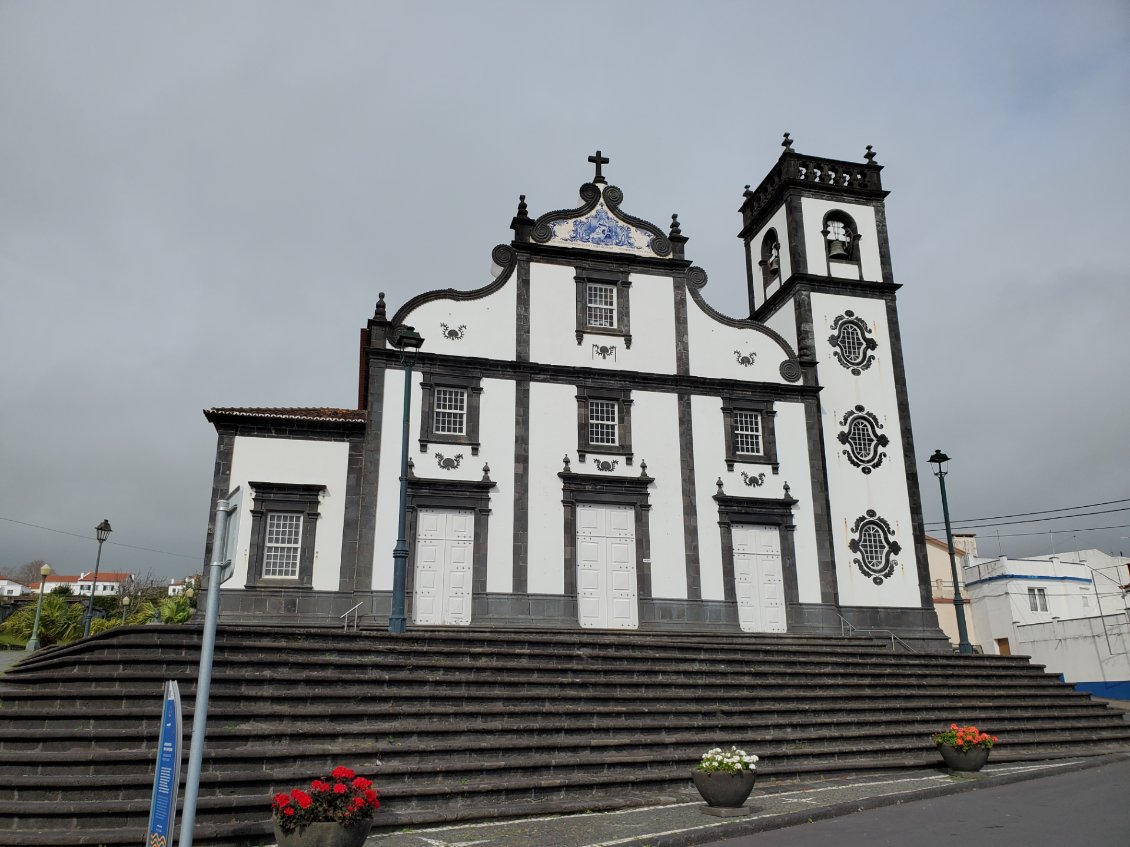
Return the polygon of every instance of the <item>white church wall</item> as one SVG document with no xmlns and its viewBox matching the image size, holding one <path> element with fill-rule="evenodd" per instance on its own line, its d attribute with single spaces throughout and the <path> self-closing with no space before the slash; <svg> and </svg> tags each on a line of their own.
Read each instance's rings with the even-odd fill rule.
<svg viewBox="0 0 1130 847">
<path fill-rule="evenodd" d="M 661 373 L 675 373 L 675 334 L 673 284 L 671 277 L 632 273 L 629 277 L 631 285 L 628 295 L 631 347 L 621 336 L 586 333 L 579 345 L 576 340 L 576 272 L 574 267 L 534 262 L 530 270 L 530 357 L 531 361 L 619 371 L 634 370 Z M 612 355 L 602 356 L 594 351 L 594 345 L 617 348 Z"/>
<path fill-rule="evenodd" d="M 894 378 L 884 301 L 880 300 L 813 293 L 812 306 L 821 386 L 821 408 L 828 468 L 828 480 L 840 602 L 847 606 L 920 606 L 917 565 Z M 857 556 L 849 548 L 854 523 L 871 508 L 891 525 L 895 539 L 901 547 L 895 572 L 878 586 L 851 561 Z M 843 445 L 836 439 L 844 415 L 858 404 L 877 416 L 889 440 L 883 464 L 865 475 L 843 455 Z M 872 363 L 855 376 L 834 358 L 834 348 L 827 341 L 834 319 L 849 309 L 866 323 L 877 344 Z"/>
<path fill-rule="evenodd" d="M 780 364 L 789 356 L 775 339 L 764 333 L 750 328 L 734 327 L 721 323 L 701 310 L 692 298 L 688 298 L 689 369 L 692 374 L 703 377 L 746 380 L 751 382 L 774 383 L 785 382 L 779 371 Z M 754 362 L 752 366 L 744 366 L 739 359 L 752 355 Z"/>
<path fill-rule="evenodd" d="M 804 405 L 800 403 L 777 403 L 774 407 L 776 411 L 775 432 L 781 474 L 771 478 L 767 476 L 764 487 L 757 490 L 766 492 L 765 497 L 783 497 L 783 486 L 786 481 L 790 485 L 790 496 L 798 501 L 793 507 L 794 532 L 793 539 L 797 572 L 798 598 L 801 603 L 821 603 L 815 519 L 812 503 L 812 489 Z"/>
<path fill-rule="evenodd" d="M 795 302 L 790 297 L 782 306 L 764 321 L 765 325 L 779 334 L 787 341 L 795 352 L 797 349 L 797 332 L 796 327 Z"/>
<path fill-rule="evenodd" d="M 717 505 L 712 498 L 717 493 L 716 480 L 721 477 L 731 493 L 736 491 L 735 483 L 727 481 L 729 476 L 741 482 L 736 473 L 731 475 L 726 472 L 723 422 L 720 397 L 693 396 L 691 400 L 696 491 L 697 524 L 699 532 L 700 580 L 702 600 L 724 600 L 721 538 L 719 530 Z"/>
<path fill-rule="evenodd" d="M 828 263 L 823 230 L 823 219 L 828 212 L 838 209 L 850 215 L 857 225 L 860 266 L 863 281 L 883 281 L 874 208 L 869 206 L 839 201 L 830 201 L 802 196 L 801 205 L 807 262 L 809 273 L 860 278 L 852 266 L 842 267 L 840 263 Z"/>
<path fill-rule="evenodd" d="M 372 570 L 372 590 L 392 591 L 393 567 L 392 554 L 397 539 L 399 508 L 399 487 L 404 381 L 402 369 L 390 369 L 385 371 L 384 400 L 381 419 L 380 477 L 377 490 L 376 515 L 374 534 L 374 558 Z M 409 457 L 418 460 L 418 441 L 422 391 L 420 387 L 422 380 L 421 374 L 414 370 L 412 376 L 409 436 Z"/>
<path fill-rule="evenodd" d="M 649 521 L 652 593 L 655 598 L 687 598 L 684 522 L 682 503 L 681 458 L 679 450 L 678 401 L 676 394 L 649 392 L 633 392 L 633 450 L 635 455 L 632 468 L 617 467 L 627 475 L 639 476 L 641 461 L 647 461 L 647 475 L 657 480 L 648 491 L 651 509 L 645 518 Z"/>
<path fill-rule="evenodd" d="M 517 284 L 512 277 L 498 291 L 477 300 L 455 300 L 442 298 L 424 303 L 412 311 L 404 320 L 425 338 L 426 349 L 438 353 L 464 356 L 513 360 L 516 354 L 516 340 L 514 331 L 499 331 L 499 327 L 513 326 L 516 303 Z"/>
<path fill-rule="evenodd" d="M 531 383 L 530 391 L 528 546 L 527 584 L 530 593 L 561 594 L 564 590 L 564 547 L 562 489 L 558 474 L 562 469 L 564 456 L 569 455 L 574 470 L 582 473 L 585 466 L 577 462 L 576 386 L 539 383 Z"/>
<path fill-rule="evenodd" d="M 319 516 L 316 529 L 312 586 L 316 590 L 336 590 L 339 584 L 342 535 L 344 523 L 345 493 L 349 445 L 343 442 L 264 438 L 240 436 L 235 438 L 231 467 L 230 488 L 239 487 L 244 493 L 241 504 L 235 553 L 232 557 L 234 576 L 224 587 L 241 588 L 246 584 L 252 520 L 250 512 L 252 505 L 250 481 L 323 485 L 325 489 L 318 506 Z"/>
</svg>

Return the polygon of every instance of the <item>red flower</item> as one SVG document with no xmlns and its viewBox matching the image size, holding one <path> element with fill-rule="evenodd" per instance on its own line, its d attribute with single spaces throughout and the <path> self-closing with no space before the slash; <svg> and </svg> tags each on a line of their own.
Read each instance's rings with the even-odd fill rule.
<svg viewBox="0 0 1130 847">
<path fill-rule="evenodd" d="M 303 809 L 307 809 L 313 802 L 311 797 L 301 790 L 297 788 L 291 791 L 291 796 L 298 804 Z"/>
<path fill-rule="evenodd" d="M 275 795 L 274 800 L 275 804 L 281 807 L 289 804 L 290 799 L 289 795 L 284 793 L 279 794 Z"/>
<path fill-rule="evenodd" d="M 992 736 L 992 741 L 996 744 L 999 740 L 997 736 Z"/>
<path fill-rule="evenodd" d="M 952 730 L 956 730 L 959 728 L 957 724 L 956 723 L 952 723 L 950 729 Z"/>
<path fill-rule="evenodd" d="M 355 776 L 355 772 L 350 769 L 343 766 L 338 766 L 331 772 L 331 776 L 337 779 L 353 779 Z"/>
<path fill-rule="evenodd" d="M 336 794 L 343 794 L 347 793 L 347 786 L 342 783 L 336 783 L 333 788 L 333 792 Z"/>
<path fill-rule="evenodd" d="M 364 796 L 367 801 L 374 804 L 375 808 L 378 800 L 378 795 L 376 791 L 371 789 L 366 789 L 364 792 Z"/>
<path fill-rule="evenodd" d="M 286 816 L 292 816 L 296 813 L 293 807 L 288 806 L 282 809 L 282 814 Z"/>
<path fill-rule="evenodd" d="M 359 789 L 363 790 L 371 787 L 372 783 L 371 780 L 358 776 L 352 780 L 352 786 Z"/>
</svg>

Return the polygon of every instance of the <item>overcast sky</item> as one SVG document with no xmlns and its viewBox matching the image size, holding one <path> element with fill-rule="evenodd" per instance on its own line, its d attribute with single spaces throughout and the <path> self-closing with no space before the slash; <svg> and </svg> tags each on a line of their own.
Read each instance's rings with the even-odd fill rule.
<svg viewBox="0 0 1130 847">
<path fill-rule="evenodd" d="M 947 482 L 954 519 L 1012 514 L 1130 498 L 1127 438 L 1130 415 L 1130 213 L 1130 5 L 1124 0 L 1049 3 L 575 2 L 15 2 L 4 0 L 0 13 L 0 571 L 42 557 L 66 574 L 93 567 L 93 526 L 108 517 L 114 527 L 102 567 L 176 577 L 201 569 L 216 438 L 200 411 L 211 406 L 355 406 L 358 332 L 383 289 L 392 311 L 415 293 L 440 287 L 475 288 L 488 281 L 491 248 L 512 238 L 508 225 L 521 192 L 534 214 L 574 205 L 597 147 L 612 159 L 604 173 L 625 192 L 625 210 L 663 225 L 678 211 L 690 258 L 709 272 L 708 301 L 740 316 L 746 302 L 738 209 L 744 184 L 758 182 L 778 158 L 781 133 L 791 131 L 798 152 L 861 161 L 866 144 L 874 144 L 883 173 L 914 431 L 927 522 L 941 519 L 937 485 L 924 460 L 937 447 L 954 457 Z M 1014 555 L 1089 547 L 1130 552 L 1130 510 L 1051 523 L 1010 525 L 980 531 L 982 552 Z M 1020 537 L 1013 533 L 1108 526 L 1109 530 Z"/>
</svg>

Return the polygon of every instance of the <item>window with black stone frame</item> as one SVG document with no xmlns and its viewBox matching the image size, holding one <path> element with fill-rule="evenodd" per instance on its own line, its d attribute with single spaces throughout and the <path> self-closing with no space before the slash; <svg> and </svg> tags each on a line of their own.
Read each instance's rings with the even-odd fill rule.
<svg viewBox="0 0 1130 847">
<path fill-rule="evenodd" d="M 587 453 L 623 456 L 626 464 L 631 465 L 633 456 L 631 438 L 631 412 L 632 402 L 630 390 L 584 386 L 578 386 L 577 394 L 578 454 L 580 461 L 584 461 Z"/>
<path fill-rule="evenodd" d="M 586 335 L 612 336 L 622 338 L 626 348 L 631 348 L 632 338 L 630 323 L 630 283 L 627 273 L 608 269 L 577 268 L 575 276 L 576 288 L 576 341 L 580 345 Z"/>
<path fill-rule="evenodd" d="M 736 464 L 770 465 L 774 474 L 778 472 L 778 463 L 775 439 L 775 413 L 772 401 L 733 397 L 724 397 L 722 401 L 723 429 L 727 469 L 733 471 Z"/>
<path fill-rule="evenodd" d="M 451 444 L 469 447 L 472 455 L 477 455 L 480 447 L 479 433 L 481 378 L 437 372 L 423 372 L 421 381 L 422 407 L 419 442 L 421 452 L 427 452 L 430 444 Z"/>
<path fill-rule="evenodd" d="M 248 484 L 252 491 L 251 530 L 246 587 L 312 587 L 313 564 L 319 505 L 325 486 L 318 484 L 296 484 L 252 481 Z"/>
</svg>

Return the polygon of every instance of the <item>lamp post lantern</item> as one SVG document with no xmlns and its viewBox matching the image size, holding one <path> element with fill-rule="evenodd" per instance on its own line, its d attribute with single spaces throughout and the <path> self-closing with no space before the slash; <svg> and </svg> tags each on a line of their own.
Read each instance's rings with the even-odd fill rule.
<svg viewBox="0 0 1130 847">
<path fill-rule="evenodd" d="M 129 595 L 124 595 L 121 602 L 122 608 L 122 624 L 124 625 L 127 619 L 129 607 L 131 603 L 131 599 Z"/>
<path fill-rule="evenodd" d="M 36 650 L 40 647 L 40 641 L 38 636 L 43 602 L 43 597 L 46 592 L 46 587 L 47 579 L 52 572 L 51 566 L 45 563 L 40 567 L 41 579 L 41 584 L 33 626 L 32 638 L 26 644 L 25 649 L 30 652 Z"/>
<path fill-rule="evenodd" d="M 404 375 L 404 384 L 398 528 L 398 535 L 393 554 L 393 583 L 392 604 L 388 628 L 390 633 L 404 633 L 406 629 L 405 609 L 406 605 L 406 584 L 408 545 L 405 537 L 406 533 L 408 467 L 408 451 L 410 420 L 411 384 L 413 364 L 424 339 L 410 326 L 404 325 L 394 343 L 401 350 Z"/>
<path fill-rule="evenodd" d="M 92 619 L 94 594 L 95 594 L 100 563 L 100 558 L 102 546 L 112 529 L 108 519 L 104 519 L 95 529 L 98 543 L 98 548 L 90 595 L 87 601 L 83 627 L 83 637 L 88 637 Z"/>
<path fill-rule="evenodd" d="M 959 638 L 959 653 L 972 654 L 973 650 L 969 640 L 964 610 L 965 602 L 961 593 L 949 513 L 945 481 L 945 477 L 948 473 L 947 464 L 951 458 L 939 450 L 935 450 L 934 454 L 927 460 L 935 466 L 933 473 L 939 479 L 944 519 L 954 592 L 954 606 Z"/>
</svg>

